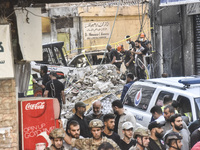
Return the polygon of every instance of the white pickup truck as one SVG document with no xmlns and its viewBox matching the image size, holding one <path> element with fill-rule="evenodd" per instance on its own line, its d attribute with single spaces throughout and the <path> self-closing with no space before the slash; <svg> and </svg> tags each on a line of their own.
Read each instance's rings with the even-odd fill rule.
<svg viewBox="0 0 200 150">
<path fill-rule="evenodd" d="M 148 126 L 149 123 L 151 119 L 152 115 L 150 112 L 151 108 L 155 105 L 163 106 L 163 96 L 168 95 L 173 99 L 171 100 L 175 100 L 179 102 L 181 111 L 183 114 L 188 112 L 192 114 L 191 121 L 194 121 L 199 118 L 200 108 L 200 78 L 196 77 L 171 77 L 169 78 L 161 78 L 145 80 L 141 80 L 134 83 L 129 89 L 123 100 L 124 106 L 124 107 L 134 115 L 138 123 L 139 123 L 144 126 Z"/>
</svg>

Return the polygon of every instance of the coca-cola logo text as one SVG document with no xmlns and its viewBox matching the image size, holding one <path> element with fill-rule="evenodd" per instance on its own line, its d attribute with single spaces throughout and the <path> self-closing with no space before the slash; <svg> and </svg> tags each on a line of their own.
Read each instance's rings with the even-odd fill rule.
<svg viewBox="0 0 200 150">
<path fill-rule="evenodd" d="M 35 104 L 28 103 L 25 107 L 26 110 L 35 110 L 44 109 L 45 107 L 45 102 L 39 102 Z"/>
<path fill-rule="evenodd" d="M 46 101 L 42 100 L 38 100 L 40 101 L 32 101 L 24 102 L 24 108 L 25 114 L 31 117 L 32 118 L 37 118 L 42 116 L 45 112 L 47 105 Z"/>
</svg>

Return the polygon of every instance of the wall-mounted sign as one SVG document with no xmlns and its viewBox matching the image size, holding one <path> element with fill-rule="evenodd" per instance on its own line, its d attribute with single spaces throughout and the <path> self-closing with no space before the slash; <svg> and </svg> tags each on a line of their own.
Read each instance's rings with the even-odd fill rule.
<svg viewBox="0 0 200 150">
<path fill-rule="evenodd" d="M 35 8 L 33 7 L 29 8 L 27 7 L 24 9 L 17 7 L 15 8 L 15 12 L 17 20 L 17 27 L 18 31 L 19 43 L 23 58 L 23 60 L 30 61 L 41 61 L 42 59 L 42 25 L 41 16 L 41 8 Z"/>
<path fill-rule="evenodd" d="M 160 6 L 168 6 L 172 5 L 170 6 L 175 5 L 179 5 L 191 3 L 195 3 L 200 2 L 200 0 L 160 0 Z"/>
<path fill-rule="evenodd" d="M 190 4 L 187 4 L 187 15 L 193 15 L 200 14 L 200 3 L 194 3 Z"/>
<path fill-rule="evenodd" d="M 10 29 L 10 25 L 0 25 L 0 35 L 4 35 L 2 36 L 0 36 L 0 79 L 5 78 L 13 78 L 14 76 L 14 68 L 13 57 L 11 45 L 11 39 L 10 34 L 11 36 Z"/>
<path fill-rule="evenodd" d="M 84 36 L 84 38 L 85 40 L 90 39 L 108 38 L 109 38 L 110 34 L 110 26 L 109 22 L 105 21 L 106 22 L 88 22 L 83 24 Z"/>
</svg>

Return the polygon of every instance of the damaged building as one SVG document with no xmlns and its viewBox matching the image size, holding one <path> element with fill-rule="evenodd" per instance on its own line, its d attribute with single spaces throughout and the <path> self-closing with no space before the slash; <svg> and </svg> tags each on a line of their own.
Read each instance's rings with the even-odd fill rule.
<svg viewBox="0 0 200 150">
<path fill-rule="evenodd" d="M 143 2 L 145 3 L 140 3 L 140 1 L 132 0 L 125 0 L 120 3 L 119 8 L 118 7 L 118 1 L 100 2 L 75 3 L 53 4 L 46 4 L 46 8 L 47 12 L 43 14 L 50 18 L 50 21 L 46 20 L 46 24 L 50 26 L 51 30 L 47 32 L 43 32 L 43 43 L 46 43 L 54 41 L 65 41 L 64 47 L 68 53 L 80 53 L 84 49 L 87 51 L 100 50 L 104 49 L 107 43 L 111 33 L 112 27 L 113 29 L 111 38 L 109 43 L 115 47 L 120 44 L 123 44 L 128 50 L 128 45 L 124 39 L 126 35 L 130 35 L 134 42 L 139 36 L 140 32 L 144 32 L 149 40 L 151 39 L 150 25 L 149 12 L 149 5 L 148 1 Z M 118 12 L 115 24 L 114 21 L 117 10 L 118 8 Z M 141 22 L 145 23 L 141 26 Z"/>
</svg>

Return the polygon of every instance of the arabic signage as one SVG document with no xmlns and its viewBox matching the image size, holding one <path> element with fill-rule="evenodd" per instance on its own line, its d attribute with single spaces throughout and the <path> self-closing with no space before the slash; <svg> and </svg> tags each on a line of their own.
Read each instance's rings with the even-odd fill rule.
<svg viewBox="0 0 200 150">
<path fill-rule="evenodd" d="M 200 3 L 191 3 L 193 4 L 188 4 L 187 7 L 187 15 L 193 15 L 200 14 Z"/>
<path fill-rule="evenodd" d="M 0 71 L 1 69 L 0 74 L 0 79 L 3 78 L 13 78 L 14 76 L 14 69 L 13 56 L 11 47 L 10 26 L 10 25 L 6 24 L 8 25 L 0 25 L 0 35 L 3 35 L 1 36 L 0 37 Z"/>
<path fill-rule="evenodd" d="M 200 2 L 200 0 L 160 0 L 160 6 L 166 6 L 175 5 L 179 5 L 191 3 L 195 3 Z"/>
<path fill-rule="evenodd" d="M 107 21 L 103 22 L 88 22 L 83 24 L 84 34 L 84 38 L 85 40 L 90 39 L 108 38 L 109 38 L 110 34 L 110 26 L 109 22 L 105 22 Z"/>
</svg>

